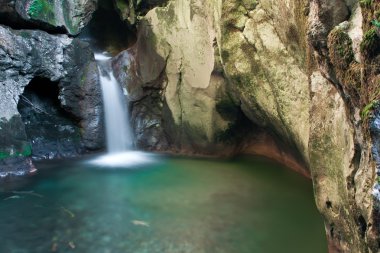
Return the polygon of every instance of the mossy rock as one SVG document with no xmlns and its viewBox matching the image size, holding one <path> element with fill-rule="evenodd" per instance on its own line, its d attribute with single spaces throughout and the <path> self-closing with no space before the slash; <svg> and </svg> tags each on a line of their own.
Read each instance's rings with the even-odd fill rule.
<svg viewBox="0 0 380 253">
<path fill-rule="evenodd" d="M 340 28 L 336 28 L 328 35 L 328 42 L 329 54 L 331 61 L 337 68 L 342 69 L 346 69 L 354 60 L 354 54 L 352 46 L 352 41 L 348 34 Z"/>
<path fill-rule="evenodd" d="M 372 6 L 373 2 L 373 0 L 360 0 L 360 3 L 361 7 L 366 8 L 370 8 Z"/>
<path fill-rule="evenodd" d="M 50 24 L 55 25 L 56 25 L 55 15 L 54 6 L 54 1 L 52 0 L 32 0 L 29 5 L 27 12 L 32 19 L 38 20 L 42 20 Z"/>
<path fill-rule="evenodd" d="M 377 34 L 376 28 L 372 28 L 364 34 L 363 40 L 360 46 L 361 52 L 367 57 L 373 57 L 379 54 L 380 52 L 380 39 L 378 35 Z"/>
</svg>

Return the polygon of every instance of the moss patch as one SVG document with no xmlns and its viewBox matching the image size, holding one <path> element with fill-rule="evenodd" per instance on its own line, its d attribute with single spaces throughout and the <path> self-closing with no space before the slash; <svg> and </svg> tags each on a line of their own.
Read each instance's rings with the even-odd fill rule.
<svg viewBox="0 0 380 253">
<path fill-rule="evenodd" d="M 53 25 L 55 25 L 56 24 L 54 8 L 54 2 L 51 0 L 32 0 L 29 5 L 27 12 L 31 18 L 37 20 L 41 20 Z"/>
<path fill-rule="evenodd" d="M 31 147 L 27 139 L 24 128 L 23 123 L 20 116 L 14 116 L 8 121 L 4 118 L 0 120 L 0 159 L 4 159 L 12 157 L 25 156 L 31 156 Z"/>
<path fill-rule="evenodd" d="M 338 27 L 331 31 L 328 37 L 328 41 L 329 57 L 334 69 L 337 78 L 343 87 L 346 93 L 349 94 L 351 103 L 356 106 L 360 106 L 361 80 L 361 70 L 362 66 L 358 63 L 355 60 L 352 44 L 352 41 L 348 34 L 341 28 Z"/>
<path fill-rule="evenodd" d="M 360 3 L 361 7 L 367 8 L 371 7 L 372 3 L 373 5 L 373 0 L 360 0 Z"/>
<path fill-rule="evenodd" d="M 31 156 L 32 152 L 32 149 L 30 144 L 26 142 L 25 142 L 21 149 L 19 150 L 13 150 L 13 149 L 5 151 L 0 151 L 0 160 L 9 158 L 20 157 L 20 156 L 25 157 Z"/>
<path fill-rule="evenodd" d="M 352 45 L 352 41 L 348 34 L 341 29 L 340 28 L 336 28 L 329 34 L 328 39 L 329 51 L 329 55 L 331 60 L 334 65 L 335 66 L 339 68 L 347 68 L 351 63 L 354 59 L 354 55 Z"/>
<path fill-rule="evenodd" d="M 380 62 L 380 36 L 379 38 L 380 31 L 379 27 L 380 23 L 380 1 L 366 0 L 361 0 L 360 3 L 362 7 L 363 21 L 363 31 L 364 33 L 362 42 L 360 46 L 363 58 L 363 73 L 364 73 L 361 92 L 361 106 L 362 110 L 361 114 L 365 128 L 368 128 L 368 122 L 367 118 L 371 115 L 372 108 L 380 101 Z"/>
<path fill-rule="evenodd" d="M 376 29 L 378 28 L 372 28 L 364 34 L 363 40 L 360 46 L 361 51 L 365 56 L 370 57 L 377 55 L 380 53 L 380 39 L 377 34 Z"/>
</svg>

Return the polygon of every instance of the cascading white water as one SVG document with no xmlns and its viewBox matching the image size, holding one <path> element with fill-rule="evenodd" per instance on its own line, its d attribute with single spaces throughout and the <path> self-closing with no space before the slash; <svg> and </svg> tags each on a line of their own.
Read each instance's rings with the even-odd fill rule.
<svg viewBox="0 0 380 253">
<path fill-rule="evenodd" d="M 132 139 L 131 130 L 128 121 L 129 120 L 128 113 L 122 90 L 113 73 L 110 61 L 108 60 L 111 58 L 101 54 L 95 54 L 95 58 L 98 63 L 100 80 L 103 96 L 105 119 L 106 136 L 107 144 L 107 149 L 109 153 L 119 153 L 131 149 L 132 145 Z"/>
<path fill-rule="evenodd" d="M 100 80 L 103 96 L 107 146 L 108 154 L 99 157 L 89 162 L 96 164 L 98 166 L 104 166 L 108 168 L 137 168 L 137 166 L 157 161 L 152 155 L 139 151 L 131 151 L 133 141 L 131 128 L 128 123 L 129 119 L 128 111 L 123 94 L 122 88 L 117 81 L 113 73 L 110 60 L 111 58 L 103 54 L 94 54 L 98 64 Z"/>
</svg>

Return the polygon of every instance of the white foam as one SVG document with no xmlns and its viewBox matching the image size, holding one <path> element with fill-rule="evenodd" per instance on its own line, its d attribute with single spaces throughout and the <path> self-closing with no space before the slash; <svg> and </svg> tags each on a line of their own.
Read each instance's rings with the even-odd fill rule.
<svg viewBox="0 0 380 253">
<path fill-rule="evenodd" d="M 95 55 L 94 53 L 95 60 L 100 61 L 105 61 L 111 59 L 112 57 L 104 55 L 106 54 L 101 54 L 97 53 Z"/>
<path fill-rule="evenodd" d="M 153 154 L 151 154 L 139 151 L 127 151 L 129 152 L 113 153 L 103 155 L 92 160 L 89 162 L 92 164 L 103 167 L 111 167 L 109 168 L 115 167 L 119 168 L 121 167 L 125 168 L 129 168 L 143 165 L 155 162 L 156 160 Z"/>
</svg>

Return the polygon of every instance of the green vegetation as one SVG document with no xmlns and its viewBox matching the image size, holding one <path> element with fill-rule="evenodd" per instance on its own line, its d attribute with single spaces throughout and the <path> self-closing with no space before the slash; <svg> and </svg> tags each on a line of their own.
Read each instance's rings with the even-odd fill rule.
<svg viewBox="0 0 380 253">
<path fill-rule="evenodd" d="M 367 8 L 371 7 L 372 3 L 373 5 L 373 0 L 360 0 L 360 3 L 362 7 L 367 7 Z"/>
<path fill-rule="evenodd" d="M 334 65 L 342 69 L 344 69 L 348 67 L 354 60 L 354 55 L 352 45 L 352 41 L 348 34 L 340 28 L 336 28 L 338 29 L 335 29 L 330 33 L 328 37 L 329 51 L 329 55 L 331 60 Z"/>
<path fill-rule="evenodd" d="M 32 149 L 30 144 L 29 143 L 25 143 L 23 146 L 21 151 L 16 151 L 13 153 L 12 154 L 8 151 L 0 151 L 0 160 L 8 158 L 17 157 L 23 156 L 24 157 L 30 156 L 32 153 Z"/>
<path fill-rule="evenodd" d="M 375 20 L 371 20 L 373 21 L 371 22 L 375 27 L 380 28 L 380 21 L 373 19 Z"/>
<path fill-rule="evenodd" d="M 50 24 L 55 25 L 55 16 L 53 4 L 48 0 L 32 0 L 29 5 L 28 14 L 29 14 L 31 18 L 44 21 Z"/>
<path fill-rule="evenodd" d="M 380 50 L 380 46 L 379 39 L 376 32 L 376 28 L 372 28 L 364 34 L 362 44 L 361 42 L 360 48 L 362 53 L 368 56 L 368 55 L 372 55 L 377 54 Z"/>
<path fill-rule="evenodd" d="M 129 7 L 128 3 L 124 0 L 117 0 L 116 2 L 116 6 L 122 14 L 122 15 L 125 20 L 127 16 L 129 11 Z"/>
<path fill-rule="evenodd" d="M 372 101 L 364 107 L 361 113 L 361 117 L 363 120 L 368 118 L 368 117 L 373 109 L 379 104 L 379 101 L 378 100 L 374 100 Z"/>
</svg>

